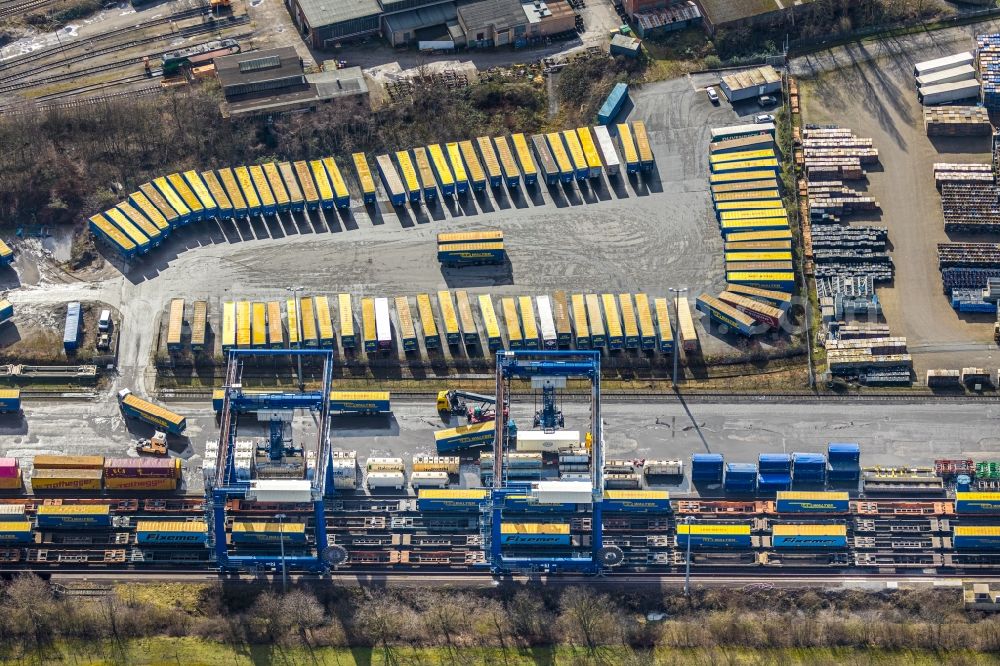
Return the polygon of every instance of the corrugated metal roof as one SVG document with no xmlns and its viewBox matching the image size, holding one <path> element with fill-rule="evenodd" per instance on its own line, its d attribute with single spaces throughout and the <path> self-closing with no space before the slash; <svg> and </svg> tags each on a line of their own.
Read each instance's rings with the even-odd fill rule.
<svg viewBox="0 0 1000 666">
<path fill-rule="evenodd" d="M 300 10 L 310 27 L 315 30 L 325 26 L 332 25 L 358 19 L 382 15 L 382 9 L 376 0 L 296 0 Z"/>
<path fill-rule="evenodd" d="M 523 25 L 527 23 L 527 18 L 518 0 L 472 0 L 465 3 L 460 4 L 457 11 L 459 20 L 470 33 L 491 26 L 500 32 L 516 25 Z M 476 35 L 468 35 L 474 40 Z"/>
</svg>

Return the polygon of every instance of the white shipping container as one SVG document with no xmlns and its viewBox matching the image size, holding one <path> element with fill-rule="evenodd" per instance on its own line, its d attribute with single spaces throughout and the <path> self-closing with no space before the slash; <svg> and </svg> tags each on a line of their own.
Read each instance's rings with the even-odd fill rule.
<svg viewBox="0 0 1000 666">
<path fill-rule="evenodd" d="M 308 480 L 286 479 L 278 479 L 270 480 L 258 479 L 251 482 L 248 497 L 260 502 L 303 503 L 311 501 L 311 484 Z"/>
<path fill-rule="evenodd" d="M 405 484 L 405 478 L 403 472 L 373 472 L 368 475 L 366 480 L 367 486 L 370 490 L 390 488 L 401 490 Z"/>
<path fill-rule="evenodd" d="M 343 490 L 353 490 L 357 488 L 357 484 L 356 477 L 334 477 L 334 489 Z"/>
<path fill-rule="evenodd" d="M 415 472 L 411 474 L 411 485 L 415 488 L 443 488 L 447 487 L 449 480 L 449 476 L 447 472 L 440 471 L 423 471 L 421 472 Z"/>
<path fill-rule="evenodd" d="M 585 451 L 574 451 L 561 451 L 559 454 L 559 464 L 572 464 L 589 463 L 590 459 L 590 455 Z"/>
<path fill-rule="evenodd" d="M 580 445 L 580 435 L 579 431 L 560 430 L 549 433 L 538 431 L 517 431 L 516 448 L 518 452 L 528 452 L 557 451 L 563 449 L 577 449 Z"/>
<path fill-rule="evenodd" d="M 605 169 L 610 177 L 618 174 L 620 170 L 620 160 L 609 132 L 606 126 L 599 125 L 592 128 L 597 139 L 597 141 L 603 160 Z"/>
<path fill-rule="evenodd" d="M 560 479 L 563 481 L 584 482 L 591 486 L 591 478 L 589 473 L 572 472 L 568 472 L 561 475 Z"/>
<path fill-rule="evenodd" d="M 442 471 L 451 474 L 458 474 L 460 465 L 460 457 L 454 457 L 432 456 L 423 454 L 418 454 L 413 456 L 413 472 L 424 471 Z"/>
<path fill-rule="evenodd" d="M 353 450 L 343 450 L 335 449 L 332 453 L 332 457 L 335 459 L 356 459 L 357 455 L 357 452 Z"/>
<path fill-rule="evenodd" d="M 976 79 L 975 70 L 971 65 L 963 65 L 963 66 L 931 73 L 924 76 L 917 77 L 916 81 L 918 86 L 922 88 L 925 86 Z"/>
<path fill-rule="evenodd" d="M 946 103 L 980 96 L 980 83 L 976 80 L 940 84 L 921 88 L 918 95 L 922 104 L 926 106 Z"/>
<path fill-rule="evenodd" d="M 538 310 L 542 342 L 544 349 L 557 349 L 557 338 L 555 325 L 553 317 L 550 299 L 547 295 L 541 295 L 536 297 L 536 301 Z"/>
<path fill-rule="evenodd" d="M 402 472 L 405 470 L 402 458 L 368 458 L 366 465 L 366 470 L 370 472 L 376 471 L 381 472 L 388 472 L 397 471 Z"/>
<path fill-rule="evenodd" d="M 964 52 L 914 64 L 914 77 L 920 77 L 938 71 L 946 70 L 964 65 L 973 65 L 975 60 L 972 52 Z"/>
<path fill-rule="evenodd" d="M 388 299 L 383 297 L 379 297 L 374 300 L 376 320 L 376 335 L 379 349 L 384 350 L 390 349 L 392 341 L 391 328 Z"/>
<path fill-rule="evenodd" d="M 561 481 L 543 481 L 532 483 L 531 497 L 539 504 L 558 504 L 562 503 L 581 504 L 589 504 L 593 503 L 592 487 L 589 481 Z"/>
<path fill-rule="evenodd" d="M 683 461 L 677 460 L 650 460 L 645 462 L 643 470 L 646 475 L 666 475 L 679 476 L 683 474 Z"/>
<path fill-rule="evenodd" d="M 631 473 L 635 471 L 635 463 L 627 460 L 606 460 L 605 462 L 604 469 L 605 473 Z"/>
</svg>

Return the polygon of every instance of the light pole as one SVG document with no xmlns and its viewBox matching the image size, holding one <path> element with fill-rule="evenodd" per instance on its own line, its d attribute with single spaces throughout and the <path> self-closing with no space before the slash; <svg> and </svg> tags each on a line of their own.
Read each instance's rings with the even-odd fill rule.
<svg viewBox="0 0 1000 666">
<path fill-rule="evenodd" d="M 283 594 L 287 594 L 287 570 L 285 560 L 285 556 L 283 540 L 283 520 L 287 517 L 286 514 L 279 513 L 274 516 L 278 521 L 279 527 L 279 541 L 282 576 L 282 582 Z"/>
<path fill-rule="evenodd" d="M 673 374 L 672 378 L 674 390 L 678 391 L 679 350 L 679 340 L 680 318 L 678 304 L 679 295 L 688 291 L 687 287 L 672 288 L 668 290 L 674 294 L 674 305 L 676 325 L 673 331 Z"/>
<path fill-rule="evenodd" d="M 692 523 L 692 516 L 687 516 L 684 521 L 688 528 L 686 550 L 685 573 L 684 593 L 685 597 L 690 598 L 690 577 L 691 555 L 691 538 L 690 527 Z"/>
<path fill-rule="evenodd" d="M 300 303 L 300 294 L 304 287 L 298 286 L 286 288 L 287 290 L 293 292 L 294 298 L 296 317 L 296 335 L 299 347 L 303 345 L 302 337 L 303 332 Z M 296 355 L 299 386 L 300 392 L 304 390 L 304 381 L 302 367 L 302 355 Z"/>
</svg>

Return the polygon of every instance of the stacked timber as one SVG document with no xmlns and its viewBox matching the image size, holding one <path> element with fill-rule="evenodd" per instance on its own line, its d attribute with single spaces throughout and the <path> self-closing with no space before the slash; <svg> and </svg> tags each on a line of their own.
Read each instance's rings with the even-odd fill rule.
<svg viewBox="0 0 1000 666">
<path fill-rule="evenodd" d="M 925 130 L 928 136 L 989 136 L 993 133 L 987 109 L 976 106 L 943 106 L 941 107 L 925 107 L 923 112 Z"/>
</svg>

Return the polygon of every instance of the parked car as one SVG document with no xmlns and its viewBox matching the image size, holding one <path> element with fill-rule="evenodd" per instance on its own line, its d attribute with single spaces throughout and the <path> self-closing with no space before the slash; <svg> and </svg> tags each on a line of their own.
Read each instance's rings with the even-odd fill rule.
<svg viewBox="0 0 1000 666">
<path fill-rule="evenodd" d="M 775 122 L 775 116 L 771 114 L 759 114 L 754 117 L 754 122 L 758 124 L 773 123 Z"/>
<path fill-rule="evenodd" d="M 706 88 L 706 93 L 710 101 L 714 104 L 719 104 L 719 96 L 717 92 L 714 87 L 710 86 Z"/>
<path fill-rule="evenodd" d="M 771 106 L 777 104 L 777 98 L 771 95 L 763 95 L 758 98 L 759 103 L 762 107 Z"/>
</svg>

